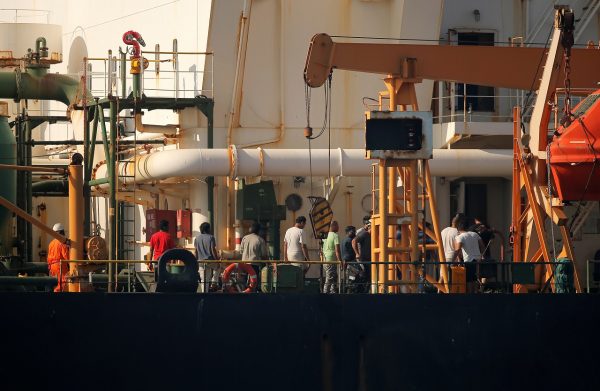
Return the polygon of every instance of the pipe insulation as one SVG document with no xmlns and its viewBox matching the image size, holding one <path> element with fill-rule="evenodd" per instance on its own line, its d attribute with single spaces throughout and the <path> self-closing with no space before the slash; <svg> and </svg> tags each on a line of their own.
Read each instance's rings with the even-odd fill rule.
<svg viewBox="0 0 600 391">
<path fill-rule="evenodd" d="M 177 177 L 231 176 L 235 178 L 250 176 L 310 176 L 309 149 L 238 149 L 233 146 L 228 149 L 175 149 L 155 152 L 120 163 L 118 168 L 120 176 L 131 176 L 135 173 L 137 183 L 142 183 Z M 470 150 L 435 149 L 430 164 L 430 169 L 433 176 L 459 177 L 464 176 L 493 177 L 510 177 L 512 173 L 512 150 L 497 149 L 485 150 L 468 149 Z M 365 151 L 361 149 L 345 149 L 339 148 L 330 150 L 324 149 L 313 149 L 311 153 L 312 167 L 312 175 L 320 177 L 328 176 L 330 171 L 332 176 L 371 176 L 371 166 L 375 161 L 365 159 Z M 106 177 L 106 165 L 102 164 L 97 170 L 96 179 Z"/>
</svg>

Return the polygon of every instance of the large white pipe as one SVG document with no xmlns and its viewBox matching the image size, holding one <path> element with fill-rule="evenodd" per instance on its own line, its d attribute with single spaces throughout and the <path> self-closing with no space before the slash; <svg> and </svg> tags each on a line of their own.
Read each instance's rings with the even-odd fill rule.
<svg viewBox="0 0 600 391">
<path fill-rule="evenodd" d="M 306 149 L 238 149 L 234 147 L 228 149 L 175 149 L 156 152 L 119 164 L 120 175 L 133 175 L 133 169 L 136 168 L 136 182 L 141 183 L 165 179 L 174 177 L 232 176 L 236 178 L 250 176 L 309 176 L 312 172 L 312 176 L 371 176 L 371 167 L 374 161 L 364 159 L 365 153 L 363 149 L 315 149 L 310 152 Z M 499 149 L 487 150 L 465 149 L 435 149 L 430 163 L 431 175 L 436 176 L 458 177 L 465 176 L 496 177 L 510 177 L 512 172 L 512 151 Z M 97 171 L 96 178 L 106 177 L 106 168 L 104 164 Z"/>
</svg>

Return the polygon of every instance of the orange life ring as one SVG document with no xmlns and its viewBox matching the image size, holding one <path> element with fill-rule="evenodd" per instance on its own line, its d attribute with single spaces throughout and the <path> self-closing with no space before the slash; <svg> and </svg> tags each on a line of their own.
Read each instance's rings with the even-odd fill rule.
<svg viewBox="0 0 600 391">
<path fill-rule="evenodd" d="M 250 282 L 248 286 L 242 293 L 250 293 L 255 291 L 258 282 L 257 275 L 254 269 L 251 265 L 243 263 L 241 264 L 237 263 L 233 263 L 228 266 L 224 271 L 222 276 L 222 280 L 224 285 L 229 282 L 230 275 L 233 270 L 238 268 L 247 273 L 249 278 Z M 229 293 L 230 292 L 237 292 L 234 286 L 230 285 L 227 289 Z"/>
</svg>

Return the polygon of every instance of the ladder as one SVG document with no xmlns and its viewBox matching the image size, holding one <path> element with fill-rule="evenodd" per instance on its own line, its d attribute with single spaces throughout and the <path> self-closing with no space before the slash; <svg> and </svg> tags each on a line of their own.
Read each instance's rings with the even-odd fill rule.
<svg viewBox="0 0 600 391">
<path fill-rule="evenodd" d="M 133 137 L 133 144 L 125 144 L 122 142 L 124 135 L 120 133 L 117 138 L 117 158 L 115 164 L 117 172 L 117 178 L 116 195 L 118 206 L 116 211 L 117 225 L 117 255 L 119 260 L 132 260 L 136 258 L 136 230 L 137 226 L 136 209 L 136 179 L 135 158 L 137 154 L 136 132 L 134 128 Z M 130 116 L 121 116 L 118 110 L 117 123 L 121 124 L 123 119 L 134 118 Z M 127 264 L 128 272 L 133 273 L 134 266 Z"/>
</svg>

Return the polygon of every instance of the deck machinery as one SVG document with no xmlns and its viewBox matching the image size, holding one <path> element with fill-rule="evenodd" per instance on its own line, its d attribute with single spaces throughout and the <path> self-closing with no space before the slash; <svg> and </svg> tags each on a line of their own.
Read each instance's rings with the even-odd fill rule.
<svg viewBox="0 0 600 391">
<path fill-rule="evenodd" d="M 309 87 L 320 87 L 335 69 L 383 74 L 387 90 L 379 94 L 379 110 L 384 110 L 383 99 L 389 99 L 389 110 L 417 109 L 414 85 L 424 79 L 437 80 L 528 90 L 532 93 L 538 89 L 537 98 L 532 100 L 533 113 L 529 127 L 522 123 L 523 115 L 518 107 L 515 111 L 513 192 L 513 216 L 511 228 L 511 242 L 514 246 L 513 262 L 542 262 L 546 269 L 536 267 L 536 284 L 514 286 L 517 292 L 538 291 L 553 279 L 554 271 L 552 263 L 561 255 L 575 262 L 567 217 L 563 209 L 564 202 L 586 202 L 600 199 L 596 133 L 600 131 L 596 124 L 597 92 L 586 99 L 572 113 L 569 98 L 597 85 L 600 50 L 573 48 L 574 13 L 566 6 L 556 6 L 554 28 L 549 48 L 422 45 L 336 42 L 326 34 L 317 34 L 311 40 L 304 72 L 305 81 Z M 419 260 L 416 222 L 403 225 L 402 243 L 398 247 L 394 242 L 392 229 L 387 227 L 408 211 L 415 217 L 417 197 L 429 199 L 433 229 L 424 231 L 433 239 L 435 247 L 443 260 L 438 224 L 426 161 L 421 162 L 419 171 L 408 162 L 401 164 L 391 156 L 367 154 L 378 159 L 378 185 L 379 205 L 373 216 L 375 224 L 372 259 L 378 261 L 392 260 L 394 253 L 410 250 L 410 257 L 402 254 L 400 260 Z M 548 128 L 553 108 L 548 103 L 553 101 L 562 82 L 566 87 L 566 116 L 562 126 L 549 137 Z M 395 167 L 408 166 L 408 176 L 417 178 L 404 187 L 404 195 L 398 197 L 393 180 Z M 385 271 L 378 274 L 372 273 L 373 283 L 383 287 L 394 280 L 393 266 Z M 550 251 L 551 226 L 557 226 L 562 238 L 562 249 Z M 426 192 L 420 195 L 410 189 L 423 181 L 426 185 Z M 446 272 L 441 270 L 443 286 L 437 287 L 447 292 Z M 574 285 L 577 291 L 581 293 L 581 285 L 575 269 Z M 405 210 L 398 210 L 396 204 L 410 198 Z M 545 62 L 540 80 L 540 65 Z M 544 226 L 547 219 L 553 223 L 548 227 Z"/>
</svg>

